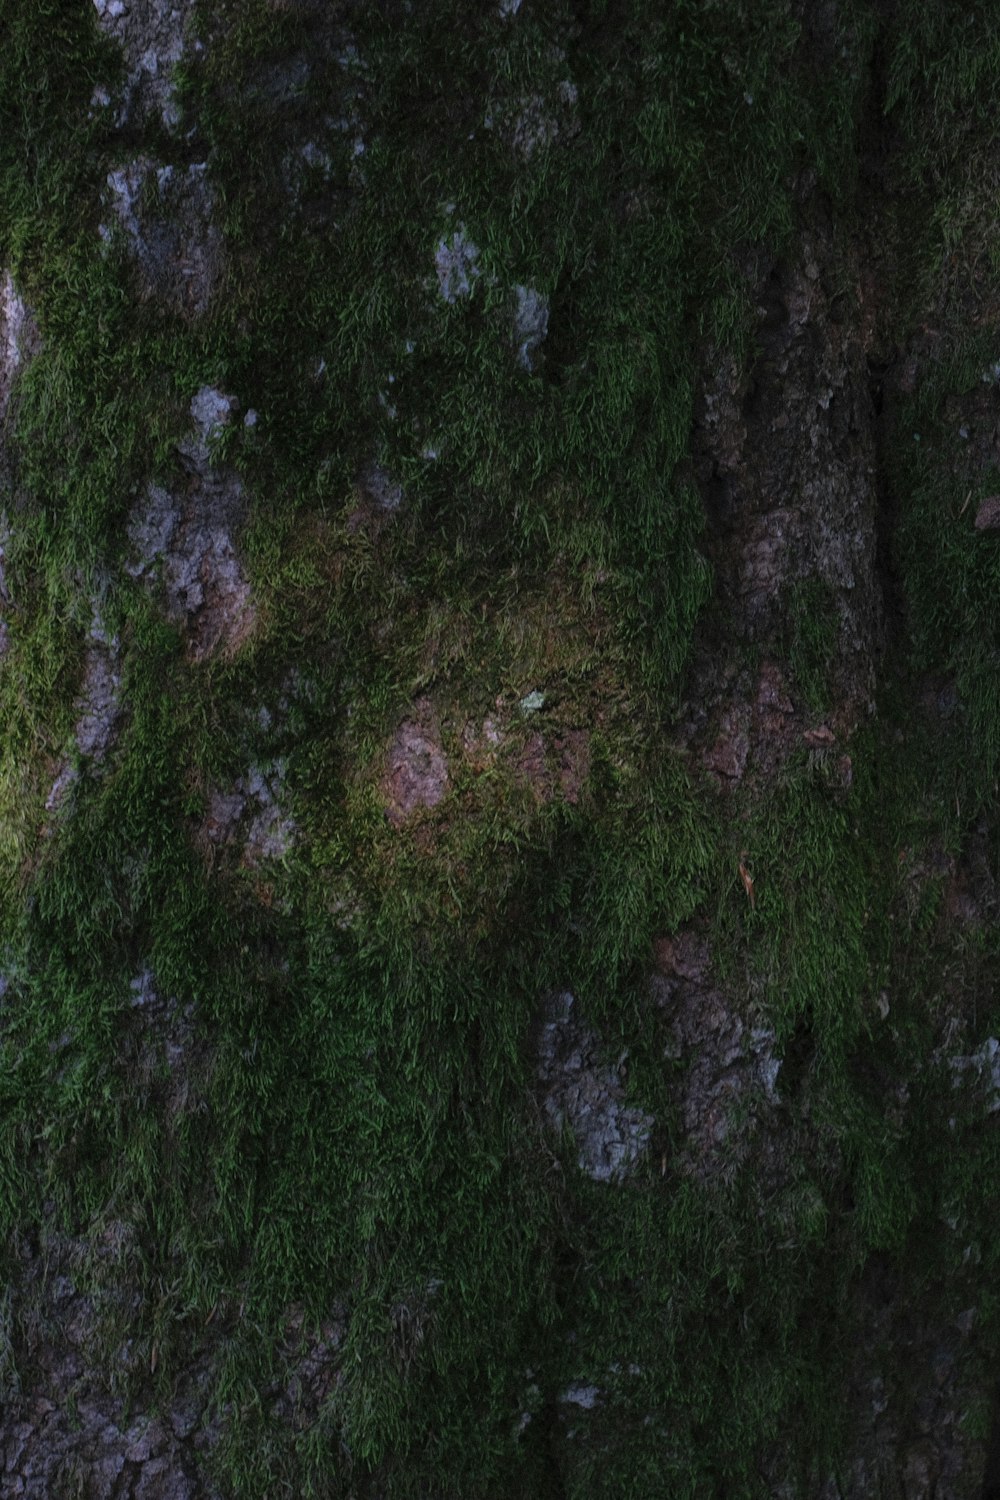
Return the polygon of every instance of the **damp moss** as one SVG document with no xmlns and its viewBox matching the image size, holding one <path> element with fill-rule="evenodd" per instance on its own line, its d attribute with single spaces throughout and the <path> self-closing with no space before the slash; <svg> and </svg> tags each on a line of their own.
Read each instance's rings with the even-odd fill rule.
<svg viewBox="0 0 1000 1500">
<path fill-rule="evenodd" d="M 933 896 L 910 903 L 898 849 L 956 837 L 949 780 L 975 743 L 985 747 L 958 822 L 993 804 L 992 557 L 968 531 L 943 533 L 933 411 L 913 410 L 923 447 L 898 461 L 911 490 L 899 550 L 912 608 L 913 661 L 959 672 L 971 708 L 945 772 L 921 746 L 895 742 L 899 706 L 857 747 L 854 784 L 845 793 L 805 751 L 765 803 L 720 802 L 670 736 L 697 620 L 712 604 L 699 497 L 685 478 L 696 374 L 706 336 L 749 358 L 753 320 L 737 265 L 748 246 L 780 255 L 796 229 L 796 187 L 814 175 L 839 214 L 857 213 L 858 137 L 877 23 L 869 7 L 851 6 L 825 54 L 789 5 L 553 6 L 463 16 L 446 5 L 363 7 L 349 36 L 335 15 L 262 3 L 200 5 L 205 50 L 179 70 L 182 134 L 141 145 L 208 163 L 226 239 L 227 275 L 200 322 L 139 302 L 125 247 L 98 238 L 104 176 L 134 149 L 88 110 L 91 90 L 121 73 L 79 5 L 14 5 L 0 84 L 0 250 L 37 313 L 43 349 L 17 389 L 10 568 L 18 593 L 1 681 L 0 873 L 11 986 L 5 1004 L 0 1216 L 6 1229 L 99 1242 L 112 1214 L 132 1235 L 118 1259 L 90 1253 L 80 1280 L 98 1302 L 107 1365 L 124 1335 L 110 1292 L 125 1277 L 139 1288 L 131 1398 L 161 1404 L 216 1327 L 213 1409 L 225 1421 L 212 1469 L 224 1493 L 498 1495 L 549 1492 L 554 1464 L 566 1495 L 763 1493 L 757 1462 L 794 1432 L 804 1493 L 812 1493 L 841 1436 L 828 1414 L 851 1351 L 830 1345 L 853 1274 L 874 1252 L 918 1260 L 935 1215 L 955 1197 L 969 1216 L 996 1149 L 987 1138 L 958 1153 L 891 1131 L 881 1103 L 934 1038 L 923 1017 L 943 974 L 985 987 L 995 955 L 939 942 Z M 546 1141 L 533 1106 L 530 1037 L 546 989 L 571 987 L 616 1052 L 630 1049 L 636 1101 L 663 1103 L 662 1147 L 672 1144 L 660 1038 L 643 987 L 653 938 L 694 918 L 712 925 L 723 966 L 774 1025 L 795 1089 L 811 1088 L 828 1155 L 790 1143 L 792 1185 L 774 1202 L 738 1167 L 715 1193 L 650 1162 L 614 1197 Z M 216 457 L 238 469 L 252 501 L 243 557 L 259 608 L 257 631 L 235 660 L 194 664 L 146 591 L 123 575 L 128 511 L 150 475 L 169 476 L 194 393 L 206 383 L 234 393 L 259 421 L 225 433 Z M 84 768 L 64 814 L 43 806 L 71 735 L 91 602 L 98 591 L 122 640 L 124 725 L 109 768 Z M 280 754 L 299 837 L 284 860 L 262 873 L 198 843 L 210 792 Z M 948 62 L 932 138 L 939 163 L 956 115 L 988 131 L 987 77 L 957 40 L 912 12 L 893 23 L 889 109 L 919 119 L 925 55 Z M 317 1328 L 340 1301 L 351 1306 L 338 1382 L 301 1430 L 273 1413 L 289 1307 Z M 449 766 L 448 793 L 398 828 L 386 821 L 383 783 L 394 734 L 424 699 Z M 143 1055 L 131 985 L 147 967 L 188 1018 L 187 1087 Z M 826 644 L 820 599 L 802 596 L 792 626 L 791 666 L 810 705 L 822 706 Z M 518 362 L 512 323 L 519 285 L 548 298 L 550 324 L 532 373 Z M 444 301 L 434 253 L 460 232 L 477 250 L 468 296 Z M 891 1046 L 878 1030 L 876 1002 L 890 968 L 910 985 Z M 605 1394 L 577 1420 L 556 1394 L 592 1382 Z M 401 499 L 380 509 L 372 465 Z M 756 884 L 753 908 L 737 873 L 745 852 Z"/>
</svg>

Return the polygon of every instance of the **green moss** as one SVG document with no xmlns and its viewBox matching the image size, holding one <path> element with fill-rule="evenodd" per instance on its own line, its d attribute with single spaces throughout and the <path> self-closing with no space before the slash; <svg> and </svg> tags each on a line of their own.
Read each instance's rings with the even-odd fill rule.
<svg viewBox="0 0 1000 1500">
<path fill-rule="evenodd" d="M 207 317 L 193 324 L 136 300 L 123 246 L 103 254 L 96 227 L 104 174 L 134 150 L 87 116 L 90 93 L 116 66 L 78 5 L 13 6 L 0 84 L 0 250 L 38 314 L 44 348 L 17 388 L 10 655 L 0 676 L 0 888 L 12 990 L 4 1003 L 0 1218 L 9 1232 L 41 1224 L 98 1241 L 114 1215 L 132 1234 L 111 1262 L 91 1254 L 80 1280 L 101 1307 L 106 1352 L 124 1337 L 113 1286 L 133 1278 L 144 1299 L 130 1332 L 144 1363 L 125 1383 L 136 1400 L 165 1402 L 212 1324 L 225 1330 L 214 1403 L 226 1422 L 214 1469 L 225 1494 L 334 1493 L 545 1494 L 556 1450 L 566 1495 L 765 1493 L 758 1463 L 795 1433 L 805 1494 L 828 1472 L 841 1434 L 829 1415 L 851 1351 L 836 1344 L 853 1276 L 873 1253 L 946 1267 L 924 1241 L 952 1198 L 988 1241 L 978 1184 L 996 1167 L 989 1137 L 935 1145 L 930 1126 L 894 1127 L 884 1101 L 932 1044 L 936 985 L 979 985 L 989 1025 L 993 942 L 939 938 L 942 880 L 917 882 L 899 851 L 957 842 L 994 797 L 996 559 L 948 476 L 942 395 L 996 357 L 977 342 L 901 420 L 922 438 L 895 457 L 904 504 L 898 560 L 911 609 L 906 669 L 956 673 L 965 708 L 943 764 L 889 698 L 885 732 L 859 737 L 848 791 L 805 751 L 766 803 L 719 803 L 672 744 L 670 727 L 711 583 L 701 552 L 702 505 L 684 475 L 703 337 L 745 356 L 755 320 L 736 263 L 749 246 L 781 254 L 797 222 L 793 183 L 814 171 L 840 214 L 854 212 L 858 131 L 877 28 L 872 10 L 852 6 L 822 67 L 787 4 L 559 7 L 455 18 L 449 6 L 366 8 L 347 60 L 330 18 L 267 5 L 202 4 L 203 56 L 185 61 L 180 91 L 219 196 L 229 272 Z M 680 1126 L 644 984 L 652 940 L 694 919 L 712 923 L 718 964 L 775 1029 L 790 1109 L 808 1092 L 817 1134 L 789 1144 L 788 1180 L 769 1195 L 737 1161 L 714 1189 L 660 1168 Z M 252 499 L 243 555 L 259 612 L 255 634 L 236 658 L 193 665 L 145 592 L 122 575 L 125 517 L 151 473 L 168 479 L 191 397 L 206 382 L 235 393 L 260 421 L 225 434 L 216 459 L 237 467 Z M 536 1118 L 529 1042 L 541 995 L 569 986 L 615 1056 L 629 1048 L 632 1101 L 656 1111 L 659 1151 L 613 1196 L 552 1150 Z M 987 143 L 993 102 L 988 73 L 956 33 L 909 8 L 890 37 L 890 118 L 903 117 L 915 176 L 938 194 L 938 245 L 976 238 L 944 188 L 954 121 Z M 51 818 L 43 806 L 72 734 L 92 593 L 101 591 L 124 655 L 121 740 L 103 772 L 83 766 L 72 809 Z M 282 756 L 299 840 L 274 868 L 254 869 L 199 835 L 211 790 Z M 266 1391 L 289 1378 L 288 1309 L 316 1328 L 347 1303 L 343 1372 L 304 1430 L 274 1417 Z M 447 795 L 395 828 L 385 820 L 384 769 L 394 733 L 425 699 L 450 768 Z M 810 712 L 827 708 L 832 640 L 825 598 L 802 590 L 790 614 L 789 669 Z M 165 1056 L 147 1054 L 130 984 L 148 966 L 186 1018 L 189 1084 L 179 1101 Z M 461 223 L 480 251 L 471 295 L 448 306 L 437 293 L 434 248 Z M 532 373 L 518 363 L 511 323 L 517 285 L 546 294 L 551 322 Z M 295 200 L 288 165 L 330 104 L 358 125 L 327 133 L 330 167 L 307 165 Z M 574 1381 L 606 1392 L 573 1441 L 543 1404 Z M 559 132 L 520 156 L 509 132 L 539 95 Z M 398 512 L 378 517 L 363 487 L 376 460 L 405 492 Z M 948 1117 L 950 1081 L 928 1077 L 910 1119 Z M 917 139 L 930 58 L 942 79 L 928 142 Z M 891 977 L 894 1033 L 885 1041 L 875 1001 Z M 532 1383 L 546 1398 L 520 1430 Z M 745 856 L 755 881 L 751 907 L 738 873 Z M 579 100 L 550 103 L 571 75 Z"/>
<path fill-rule="evenodd" d="M 819 579 L 798 584 L 791 592 L 787 609 L 791 627 L 787 657 L 795 688 L 810 714 L 819 716 L 828 711 L 834 686 L 830 676 L 836 664 L 837 630 L 836 601 L 832 591 Z"/>
</svg>

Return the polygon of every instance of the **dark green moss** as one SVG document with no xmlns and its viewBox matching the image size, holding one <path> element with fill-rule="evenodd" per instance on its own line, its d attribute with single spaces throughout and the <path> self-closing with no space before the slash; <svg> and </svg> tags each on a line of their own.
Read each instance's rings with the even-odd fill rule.
<svg viewBox="0 0 1000 1500">
<path fill-rule="evenodd" d="M 12 648 L 0 679 L 2 936 L 13 976 L 3 1037 L 0 1215 L 8 1234 L 32 1224 L 96 1238 L 112 1211 L 136 1236 L 127 1267 L 93 1260 L 82 1280 L 98 1300 L 124 1275 L 144 1294 L 131 1330 L 162 1402 L 214 1317 L 227 1331 L 215 1405 L 228 1416 L 215 1467 L 226 1493 L 356 1493 L 473 1495 L 545 1494 L 556 1449 L 567 1496 L 764 1494 L 760 1458 L 795 1435 L 804 1494 L 833 1462 L 841 1432 L 829 1413 L 851 1354 L 836 1338 L 851 1280 L 875 1252 L 945 1273 L 958 1249 L 927 1247 L 936 1218 L 954 1201 L 991 1257 L 982 1184 L 995 1169 L 995 1141 L 959 1119 L 959 1151 L 918 1123 L 895 1132 L 883 1102 L 935 1040 L 927 1015 L 944 980 L 982 991 L 981 1026 L 992 1025 L 995 941 L 940 938 L 940 882 L 916 886 L 899 851 L 955 842 L 996 802 L 996 551 L 962 516 L 939 404 L 995 356 L 986 338 L 900 419 L 921 437 L 894 458 L 904 507 L 897 551 L 909 608 L 905 670 L 956 674 L 963 708 L 943 765 L 888 699 L 885 731 L 863 737 L 847 792 L 805 751 L 766 804 L 719 804 L 672 746 L 668 729 L 711 582 L 700 551 L 701 501 L 684 477 L 701 340 L 709 333 L 742 358 L 754 323 L 734 262 L 750 246 L 779 254 L 795 228 L 795 184 L 814 172 L 838 214 L 852 215 L 875 12 L 852 6 L 824 64 L 788 5 L 549 6 L 506 24 L 488 8 L 455 26 L 453 6 L 367 7 L 355 21 L 359 64 L 344 63 L 334 21 L 262 4 L 201 6 L 206 52 L 179 79 L 192 146 L 145 137 L 140 145 L 207 155 L 226 236 L 227 278 L 201 323 L 138 302 L 124 248 L 103 253 L 96 229 L 104 174 L 133 149 L 87 115 L 94 83 L 114 83 L 116 65 L 79 5 L 12 5 L 0 83 L 0 250 L 37 312 L 44 347 L 17 389 Z M 660 1039 L 642 985 L 653 938 L 696 917 L 713 923 L 720 965 L 758 1001 L 783 1050 L 792 1105 L 808 1087 L 826 1154 L 805 1137 L 789 1146 L 790 1182 L 770 1200 L 740 1166 L 714 1191 L 648 1164 L 614 1197 L 545 1144 L 532 1111 L 528 1037 L 545 989 L 572 987 L 612 1050 L 630 1048 L 634 1095 L 673 1140 Z M 120 566 L 135 487 L 169 469 L 192 395 L 207 382 L 235 392 L 261 416 L 220 444 L 253 496 L 245 556 L 261 618 L 243 655 L 196 666 Z M 973 9 L 971 22 L 902 7 L 889 37 L 890 110 L 937 217 L 928 265 L 967 231 L 946 184 L 955 153 L 992 144 L 994 22 Z M 90 605 L 105 576 L 108 619 L 123 641 L 125 723 L 111 768 L 82 768 L 72 813 L 47 817 L 43 804 L 71 736 Z M 281 755 L 300 840 L 267 876 L 198 846 L 209 790 Z M 270 1415 L 263 1393 L 288 1373 L 281 1340 L 290 1305 L 317 1327 L 340 1300 L 351 1305 L 341 1383 L 302 1432 Z M 422 696 L 434 706 L 453 773 L 448 797 L 402 832 L 386 823 L 378 782 L 394 729 Z M 166 1064 L 143 1062 L 129 986 L 145 966 L 188 1013 L 190 1080 L 178 1107 Z M 825 601 L 803 593 L 792 610 L 789 658 L 797 689 L 818 714 L 829 690 Z M 536 725 L 547 741 L 586 731 L 589 757 L 572 794 L 540 790 L 517 768 Z M 607 1393 L 583 1442 L 540 1409 L 519 1436 L 524 1401 L 590 1378 Z M 346 132 L 289 196 L 289 160 L 329 102 L 358 109 L 363 155 Z M 435 283 L 434 247 L 461 223 L 480 250 L 471 296 L 446 306 Z M 550 299 L 549 333 L 532 373 L 519 366 L 510 324 L 517 285 Z M 531 153 L 511 150 L 511 122 L 571 75 L 580 94 Z M 378 460 L 404 486 L 405 504 L 383 529 L 357 524 L 365 467 Z M 503 717 L 508 747 L 481 770 L 462 746 L 492 712 Z M 927 1079 L 909 1119 L 948 1118 L 950 1080 Z M 892 975 L 893 1032 L 886 1040 L 876 1001 Z M 247 711 L 291 698 L 268 731 Z M 737 871 L 746 850 L 756 886 L 751 908 Z M 518 709 L 533 690 L 546 700 L 535 720 Z M 108 1349 L 122 1333 L 106 1295 Z M 928 76 L 940 80 L 925 133 Z"/>
</svg>

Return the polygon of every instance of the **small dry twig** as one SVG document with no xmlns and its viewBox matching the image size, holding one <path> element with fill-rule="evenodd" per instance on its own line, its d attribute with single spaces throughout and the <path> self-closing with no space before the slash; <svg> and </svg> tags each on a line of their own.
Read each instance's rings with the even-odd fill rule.
<svg viewBox="0 0 1000 1500">
<path fill-rule="evenodd" d="M 751 907 L 755 908 L 754 882 L 746 863 L 748 855 L 746 849 L 740 853 L 739 866 L 739 873 Z"/>
</svg>

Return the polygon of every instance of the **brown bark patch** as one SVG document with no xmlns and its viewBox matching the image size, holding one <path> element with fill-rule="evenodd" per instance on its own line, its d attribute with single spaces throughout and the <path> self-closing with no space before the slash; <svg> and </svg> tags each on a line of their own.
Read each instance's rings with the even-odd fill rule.
<svg viewBox="0 0 1000 1500">
<path fill-rule="evenodd" d="M 445 796 L 449 782 L 448 764 L 442 746 L 439 731 L 427 700 L 422 700 L 415 706 L 416 716 L 403 722 L 396 731 L 389 749 L 386 769 L 381 785 L 387 817 L 394 827 L 400 828 L 421 809 L 436 807 Z"/>
<path fill-rule="evenodd" d="M 776 1103 L 780 1060 L 774 1053 L 775 1033 L 729 993 L 714 973 L 709 944 L 701 934 L 690 930 L 655 940 L 651 996 L 663 1027 L 664 1057 L 684 1068 L 678 1075 L 678 1107 L 684 1127 L 684 1147 L 674 1162 L 679 1171 L 700 1179 L 725 1173 L 746 1159 L 753 1137 Z"/>
<path fill-rule="evenodd" d="M 355 503 L 347 518 L 346 527 L 349 535 L 362 531 L 377 539 L 403 506 L 405 498 L 402 486 L 378 463 L 370 463 L 361 473 L 355 487 Z"/>
<path fill-rule="evenodd" d="M 586 730 L 573 729 L 548 738 L 539 730 L 531 734 L 516 760 L 516 774 L 518 779 L 528 784 L 540 805 L 560 799 L 576 806 L 585 788 L 590 770 L 590 737 Z"/>
<path fill-rule="evenodd" d="M 1000 495 L 993 495 L 985 498 L 980 504 L 975 519 L 975 530 L 1000 530 Z"/>
<path fill-rule="evenodd" d="M 707 768 L 717 776 L 729 781 L 738 781 L 742 776 L 746 767 L 750 749 L 749 714 L 741 704 L 724 712 L 716 739 L 707 751 L 704 758 Z"/>
<path fill-rule="evenodd" d="M 569 730 L 554 740 L 554 746 L 557 759 L 557 776 L 559 789 L 564 800 L 573 805 L 577 804 L 583 792 L 589 777 L 591 759 L 589 734 L 583 730 Z"/>
</svg>

